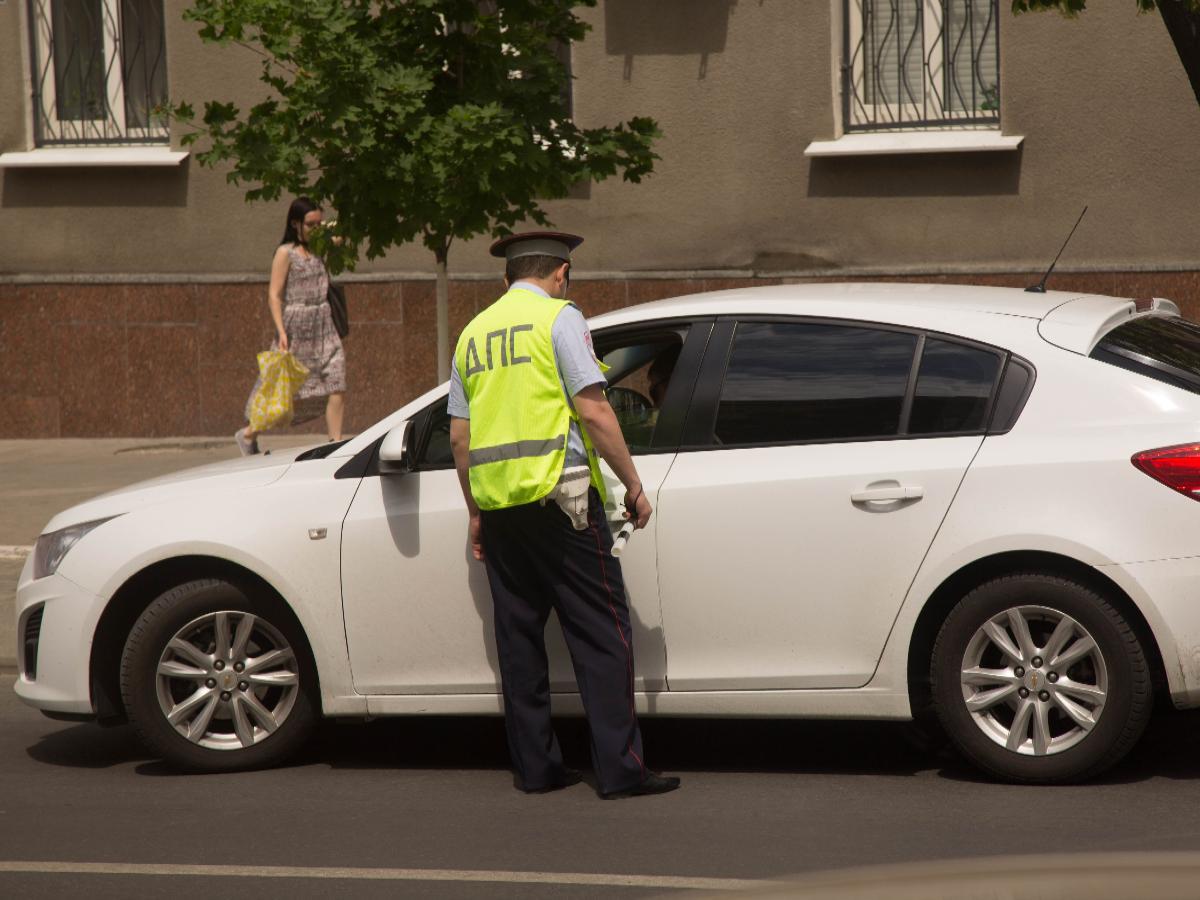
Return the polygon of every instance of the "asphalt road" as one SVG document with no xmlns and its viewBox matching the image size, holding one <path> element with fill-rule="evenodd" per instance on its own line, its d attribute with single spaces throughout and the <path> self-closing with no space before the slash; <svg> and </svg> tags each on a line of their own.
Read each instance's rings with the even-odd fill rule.
<svg viewBox="0 0 1200 900">
<path fill-rule="evenodd" d="M 129 896 L 169 890 L 177 898 L 208 897 L 234 888 L 248 896 L 318 897 L 336 891 L 367 897 L 639 897 L 678 893 L 677 888 L 732 888 L 814 870 L 995 855 L 1200 849 L 1200 717 L 1160 715 L 1130 761 L 1096 784 L 1053 789 L 988 784 L 951 757 L 923 754 L 908 747 L 901 726 L 881 723 L 644 721 L 649 764 L 683 776 L 682 790 L 660 797 L 603 802 L 587 783 L 551 795 L 527 796 L 513 789 L 501 723 L 487 718 L 388 720 L 365 724 L 327 723 L 295 764 L 271 771 L 209 776 L 180 776 L 145 755 L 129 729 L 52 722 L 14 698 L 9 674 L 0 688 L 0 896 Z M 568 761 L 587 768 L 587 737 L 579 720 L 563 720 L 559 729 Z M 5 871 L 15 861 L 68 864 L 66 872 Z M 82 862 L 106 871 L 80 872 Z"/>
<path fill-rule="evenodd" d="M 2 661 L 11 643 L 11 590 L 21 561 L 0 559 L 0 865 L 0 897 L 123 897 L 165 893 L 208 900 L 217 892 L 260 897 L 326 897 L 332 892 L 359 897 L 502 898 L 679 896 L 691 890 L 743 892 L 797 873 L 909 864 L 902 874 L 875 872 L 876 893 L 835 894 L 839 897 L 1195 897 L 1200 891 L 1200 716 L 1161 712 L 1131 758 L 1102 781 L 1081 787 L 1023 788 L 986 783 L 951 755 L 913 750 L 902 726 L 886 723 L 644 720 L 649 765 L 684 777 L 683 789 L 667 796 L 606 802 L 586 783 L 549 796 L 525 796 L 513 788 L 500 719 L 437 718 L 325 724 L 301 757 L 284 769 L 224 776 L 181 776 L 146 756 L 129 729 L 53 722 L 17 701 Z M 82 498 L 135 480 L 233 455 L 224 442 L 0 442 L 0 546 L 27 546 L 54 512 Z M 580 721 L 563 720 L 559 731 L 569 763 L 588 769 L 587 735 Z M 1071 875 L 1046 876 L 1043 864 L 1013 855 L 1101 853 L 1073 861 L 1092 881 Z M 827 881 L 795 883 L 787 896 L 836 896 Z M 912 880 L 936 871 L 950 879 L 943 890 Z M 927 864 L 986 857 L 951 870 Z M 1184 857 L 1137 856 L 1155 851 L 1191 851 Z M 1161 878 L 1169 870 L 1182 886 L 1176 894 Z M 1002 880 L 1024 877 L 1024 889 Z"/>
</svg>

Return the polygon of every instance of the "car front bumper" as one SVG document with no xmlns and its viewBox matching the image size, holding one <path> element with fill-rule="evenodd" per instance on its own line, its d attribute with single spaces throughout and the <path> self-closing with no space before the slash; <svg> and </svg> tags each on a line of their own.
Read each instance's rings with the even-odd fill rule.
<svg viewBox="0 0 1200 900">
<path fill-rule="evenodd" d="M 23 702 L 46 712 L 80 715 L 94 714 L 89 683 L 89 663 L 95 624 L 101 604 L 100 599 L 57 574 L 33 580 L 31 555 L 20 576 L 16 598 L 17 649 L 18 675 L 14 690 Z"/>
</svg>

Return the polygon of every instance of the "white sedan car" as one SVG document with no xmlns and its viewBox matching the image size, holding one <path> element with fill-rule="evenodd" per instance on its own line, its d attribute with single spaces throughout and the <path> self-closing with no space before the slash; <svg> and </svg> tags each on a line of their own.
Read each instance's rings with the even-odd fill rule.
<svg viewBox="0 0 1200 900">
<path fill-rule="evenodd" d="M 934 717 L 965 756 L 997 778 L 1033 783 L 1084 780 L 1118 761 L 1139 739 L 1156 695 L 1180 708 L 1200 706 L 1200 332 L 1168 302 L 982 287 L 847 284 L 753 288 L 684 297 L 609 313 L 591 321 L 597 353 L 612 367 L 610 396 L 657 514 L 633 536 L 623 556 L 633 626 L 638 710 L 644 715 L 903 719 Z M 319 716 L 501 713 L 490 598 L 482 565 L 470 559 L 466 513 L 451 458 L 444 384 L 347 442 L 232 461 L 138 484 L 71 508 L 49 522 L 20 578 L 17 600 L 19 696 L 51 716 L 130 720 L 152 751 L 183 769 L 214 771 L 278 763 L 301 743 Z M 557 712 L 580 711 L 575 679 L 557 627 L 547 634 Z"/>
</svg>

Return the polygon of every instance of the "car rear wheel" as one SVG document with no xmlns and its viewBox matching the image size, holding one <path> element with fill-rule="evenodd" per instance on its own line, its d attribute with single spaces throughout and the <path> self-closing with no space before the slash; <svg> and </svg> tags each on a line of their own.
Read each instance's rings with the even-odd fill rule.
<svg viewBox="0 0 1200 900">
<path fill-rule="evenodd" d="M 199 580 L 176 587 L 157 598 L 135 623 L 124 648 L 121 670 L 122 695 L 131 723 L 150 750 L 177 768 L 193 771 L 227 771 L 279 764 L 303 744 L 316 722 L 315 673 L 299 628 L 279 603 L 250 596 L 238 586 L 219 580 Z"/>
<path fill-rule="evenodd" d="M 1102 597 L 1082 584 L 1045 574 L 1028 573 L 997 578 L 976 588 L 955 607 L 942 626 L 933 651 L 932 682 L 935 707 L 945 731 L 968 760 L 998 778 L 1023 783 L 1062 783 L 1091 779 L 1120 760 L 1138 740 L 1151 714 L 1153 688 L 1144 652 L 1129 622 Z"/>
</svg>

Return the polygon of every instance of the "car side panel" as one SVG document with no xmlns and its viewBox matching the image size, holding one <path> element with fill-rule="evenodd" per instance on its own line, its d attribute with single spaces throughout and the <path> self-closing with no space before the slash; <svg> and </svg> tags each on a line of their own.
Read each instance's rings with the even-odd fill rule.
<svg viewBox="0 0 1200 900">
<path fill-rule="evenodd" d="M 1184 671 L 1200 670 L 1190 658 L 1181 665 L 1174 635 L 1200 633 L 1200 618 L 1195 613 L 1200 579 L 1190 596 L 1175 585 L 1159 590 L 1179 575 L 1151 576 L 1154 561 L 1200 559 L 1200 503 L 1159 484 L 1133 466 L 1129 458 L 1139 450 L 1200 440 L 1200 397 L 1073 353 L 1050 348 L 1034 356 L 1039 381 L 1013 431 L 986 438 L 963 483 L 899 614 L 873 684 L 891 683 L 904 672 L 912 629 L 928 597 L 951 575 L 980 558 L 1011 551 L 1042 551 L 1058 554 L 1097 568 L 1121 586 L 1137 604 L 1153 632 L 1165 661 L 1171 694 L 1188 703 L 1199 682 Z M 1177 572 L 1191 571 L 1191 564 L 1178 567 Z"/>
<path fill-rule="evenodd" d="M 339 540 L 341 523 L 360 481 L 335 478 L 333 474 L 345 461 L 325 459 L 297 463 L 272 485 L 241 491 L 216 491 L 190 501 L 182 508 L 178 502 L 143 507 L 109 521 L 85 537 L 67 554 L 57 574 L 98 599 L 81 619 L 89 655 L 92 636 L 108 599 L 131 577 L 156 562 L 181 556 L 200 555 L 225 559 L 258 574 L 288 602 L 303 627 L 314 653 L 326 714 L 353 714 L 365 711 L 365 703 L 354 694 L 348 664 L 339 579 Z M 315 540 L 310 538 L 309 529 L 324 529 L 325 537 Z M 148 548 L 130 557 L 129 547 Z"/>
</svg>

